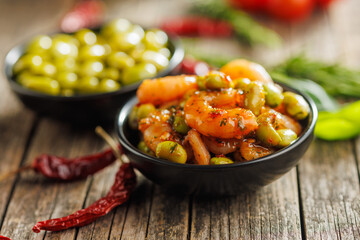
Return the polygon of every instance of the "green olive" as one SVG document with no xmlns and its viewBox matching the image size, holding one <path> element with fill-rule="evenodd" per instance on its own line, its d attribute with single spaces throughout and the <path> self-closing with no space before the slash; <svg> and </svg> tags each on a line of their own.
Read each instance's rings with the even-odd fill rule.
<svg viewBox="0 0 360 240">
<path fill-rule="evenodd" d="M 281 104 L 284 98 L 283 94 L 282 93 L 282 89 L 278 87 L 274 84 L 270 83 L 263 85 L 266 94 L 265 97 L 265 101 L 269 106 L 273 108 L 276 107 Z"/>
<path fill-rule="evenodd" d="M 304 119 L 308 116 L 309 112 L 310 111 L 309 106 L 303 97 L 299 95 L 292 92 L 285 92 L 284 94 L 283 92 L 284 98 L 283 103 L 284 101 L 285 108 L 288 114 L 298 120 L 300 120 Z"/>
<path fill-rule="evenodd" d="M 95 77 L 91 76 L 86 76 L 80 79 L 79 78 L 79 82 L 77 86 L 77 89 L 79 93 L 87 93 L 89 94 L 94 93 L 98 93 L 99 91 L 99 79 Z"/>
<path fill-rule="evenodd" d="M 206 76 L 205 77 L 205 86 L 207 89 L 218 90 L 224 88 L 232 88 L 233 86 L 232 80 L 227 76 L 223 73 L 216 71 L 212 71 Z"/>
<path fill-rule="evenodd" d="M 60 34 L 56 34 L 53 36 L 52 37 L 53 43 L 57 41 L 60 41 L 65 42 L 70 44 L 74 44 L 77 48 L 78 47 L 80 46 L 80 42 L 72 35 L 61 33 Z"/>
<path fill-rule="evenodd" d="M 106 38 L 108 38 L 115 34 L 119 33 L 123 33 L 128 31 L 131 29 L 132 25 L 127 19 L 123 19 L 121 18 L 112 21 L 104 26 L 101 30 L 101 35 L 102 35 Z"/>
<path fill-rule="evenodd" d="M 144 141 L 140 141 L 137 147 L 139 150 L 146 154 L 153 156 L 155 156 L 155 153 L 148 147 Z"/>
<path fill-rule="evenodd" d="M 86 45 L 92 45 L 96 43 L 97 42 L 97 38 L 96 34 L 92 31 L 88 29 L 79 29 L 74 35 L 76 39 L 81 43 L 79 44 Z"/>
<path fill-rule="evenodd" d="M 115 68 L 122 69 L 132 67 L 136 64 L 135 63 L 134 59 L 125 53 L 123 52 L 113 52 L 115 53 L 111 53 L 107 58 L 107 61 L 108 65 Z"/>
<path fill-rule="evenodd" d="M 144 42 L 148 49 L 158 50 L 159 49 L 165 46 L 166 46 L 167 42 L 168 42 L 168 38 L 167 34 L 163 31 L 158 29 L 154 29 L 146 31 L 145 35 Z"/>
<path fill-rule="evenodd" d="M 212 157 L 210 160 L 210 164 L 213 165 L 217 165 L 230 164 L 234 163 L 231 159 L 224 157 Z"/>
<path fill-rule="evenodd" d="M 96 45 L 86 45 L 80 48 L 79 51 L 79 60 L 100 60 L 106 57 L 106 51 L 104 46 L 99 44 L 94 44 Z"/>
<path fill-rule="evenodd" d="M 290 129 L 280 129 L 276 131 L 279 135 L 281 139 L 281 140 L 278 145 L 280 147 L 285 147 L 289 145 L 294 141 L 297 139 L 297 134 L 293 131 Z"/>
<path fill-rule="evenodd" d="M 130 50 L 140 43 L 141 42 L 141 38 L 137 33 L 133 32 L 125 32 L 127 33 L 116 34 L 112 36 L 109 40 L 109 44 L 113 50 L 126 52 Z"/>
<path fill-rule="evenodd" d="M 179 163 L 186 163 L 187 159 L 187 154 L 185 149 L 179 144 L 175 142 L 171 141 L 166 141 L 159 143 L 156 148 L 156 157 L 166 159 L 172 162 Z"/>
<path fill-rule="evenodd" d="M 60 95 L 68 97 L 75 95 L 75 91 L 72 89 L 61 89 Z"/>
<path fill-rule="evenodd" d="M 141 61 L 149 63 L 151 63 L 159 70 L 161 70 L 165 68 L 169 65 L 169 60 L 163 55 L 157 52 L 148 50 L 146 51 L 144 51 L 141 57 Z"/>
<path fill-rule="evenodd" d="M 238 78 L 234 80 L 233 79 L 234 87 L 235 89 L 239 89 L 244 90 L 248 87 L 251 82 L 251 80 L 247 78 Z"/>
<path fill-rule="evenodd" d="M 104 66 L 102 62 L 98 61 L 87 61 L 83 63 L 79 71 L 79 74 L 82 76 L 96 76 L 96 77 L 100 76 L 104 68 Z"/>
<path fill-rule="evenodd" d="M 54 64 L 47 62 L 43 62 L 43 63 L 37 66 L 34 66 L 29 69 L 31 72 L 37 75 L 40 75 L 50 77 L 54 77 L 57 71 L 57 70 Z"/>
<path fill-rule="evenodd" d="M 99 91 L 102 92 L 110 92 L 119 90 L 121 87 L 121 85 L 116 81 L 112 79 L 106 78 L 102 79 L 101 80 L 99 86 Z"/>
<path fill-rule="evenodd" d="M 137 130 L 138 128 L 138 122 L 137 115 L 138 107 L 136 106 L 135 105 L 129 115 L 128 121 L 129 125 L 132 129 Z"/>
<path fill-rule="evenodd" d="M 39 67 L 44 62 L 43 57 L 37 54 L 25 54 L 14 64 L 13 71 L 14 74 L 17 74 L 24 70 L 29 69 L 31 69 Z"/>
<path fill-rule="evenodd" d="M 176 132 L 183 134 L 186 134 L 190 129 L 190 128 L 187 124 L 184 117 L 180 115 L 176 115 L 173 123 L 173 126 Z"/>
<path fill-rule="evenodd" d="M 54 63 L 56 67 L 59 72 L 63 71 L 68 72 L 76 72 L 78 68 L 77 62 L 75 58 L 71 57 L 64 57 L 62 58 L 58 58 L 54 59 Z"/>
<path fill-rule="evenodd" d="M 167 48 L 163 47 L 165 48 L 158 49 L 160 50 L 158 52 L 163 55 L 167 58 L 169 59 L 171 56 L 171 51 Z"/>
<path fill-rule="evenodd" d="M 62 35 L 55 36 L 53 39 L 53 43 L 50 49 L 51 53 L 52 53 L 53 57 L 57 58 L 66 57 L 77 57 L 78 55 L 78 49 L 79 43 L 76 38 L 69 36 L 71 35 L 60 34 Z"/>
<path fill-rule="evenodd" d="M 140 61 L 144 52 L 145 52 L 146 48 L 144 44 L 141 43 L 137 45 L 129 52 L 129 54 L 135 61 Z"/>
<path fill-rule="evenodd" d="M 269 146 L 278 146 L 282 139 L 281 138 L 278 132 L 268 123 L 261 123 L 256 131 L 256 135 L 259 140 L 265 144 Z"/>
<path fill-rule="evenodd" d="M 137 24 L 133 25 L 132 26 L 129 31 L 129 32 L 133 33 L 137 34 L 140 39 L 141 41 L 145 36 L 145 32 L 143 28 L 139 25 L 135 25 Z"/>
<path fill-rule="evenodd" d="M 121 82 L 125 85 L 127 85 L 132 84 L 144 79 L 155 77 L 157 72 L 156 68 L 153 64 L 147 63 L 140 63 L 132 67 L 124 69 L 123 71 L 122 80 Z"/>
<path fill-rule="evenodd" d="M 118 69 L 111 67 L 107 68 L 105 68 L 100 74 L 100 78 L 108 78 L 118 81 L 120 78 L 120 73 Z"/>
<path fill-rule="evenodd" d="M 56 77 L 56 79 L 59 83 L 62 88 L 71 89 L 76 88 L 76 87 L 78 83 L 78 75 L 73 72 L 59 72 Z"/>
<path fill-rule="evenodd" d="M 46 53 L 50 49 L 52 44 L 52 40 L 49 36 L 45 35 L 41 35 L 37 36 L 31 40 L 27 47 L 26 52 L 33 53 Z"/>
<path fill-rule="evenodd" d="M 28 75 L 23 75 L 21 79 L 21 84 L 25 86 L 25 87 L 35 91 L 47 94 L 54 95 L 58 95 L 60 92 L 60 87 L 59 83 L 55 80 L 51 78 L 42 76 Z"/>
<path fill-rule="evenodd" d="M 251 82 L 245 89 L 245 107 L 250 110 L 254 113 L 254 115 L 258 116 L 261 112 L 262 107 L 265 105 L 265 92 L 263 87 L 262 84 L 255 82 Z"/>
<path fill-rule="evenodd" d="M 137 119 L 140 120 L 147 117 L 150 113 L 155 111 L 156 109 L 154 105 L 150 103 L 146 104 L 143 104 L 138 107 L 137 112 Z"/>
</svg>

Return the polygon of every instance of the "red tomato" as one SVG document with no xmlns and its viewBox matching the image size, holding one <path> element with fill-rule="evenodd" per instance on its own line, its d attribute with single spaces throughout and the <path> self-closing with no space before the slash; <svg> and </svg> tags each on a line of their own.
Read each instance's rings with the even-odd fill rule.
<svg viewBox="0 0 360 240">
<path fill-rule="evenodd" d="M 238 8 L 250 11 L 257 11 L 264 10 L 267 4 L 268 0 L 228 0 L 230 4 L 231 5 L 237 8 Z"/>
<path fill-rule="evenodd" d="M 330 3 L 334 1 L 335 0 L 316 0 L 317 4 L 322 8 L 327 8 L 330 4 Z"/>
<path fill-rule="evenodd" d="M 289 20 L 291 21 L 300 20 L 311 14 L 314 7 L 314 0 L 268 0 L 266 11 L 273 16 L 284 20 Z"/>
</svg>

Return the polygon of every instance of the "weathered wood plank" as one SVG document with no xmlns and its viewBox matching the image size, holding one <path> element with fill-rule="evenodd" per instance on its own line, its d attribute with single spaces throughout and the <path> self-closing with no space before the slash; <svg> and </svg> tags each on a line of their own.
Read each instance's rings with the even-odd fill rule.
<svg viewBox="0 0 360 240">
<path fill-rule="evenodd" d="M 63 183 L 54 181 L 50 181 L 39 175 L 32 172 L 22 174 L 15 188 L 13 196 L 8 208 L 8 212 L 5 218 L 3 228 L 5 233 L 15 239 L 34 239 L 44 235 L 44 232 L 37 235 L 31 232 L 31 228 L 37 221 L 64 216 L 82 208 L 87 191 L 90 179 L 67 183 Z M 34 157 L 42 153 L 46 153 L 64 156 L 77 156 L 99 151 L 105 144 L 93 133 L 87 129 L 82 129 L 78 127 L 74 127 L 53 120 L 43 119 L 40 122 L 31 144 L 29 150 L 25 163 L 30 163 Z M 46 234 L 49 238 L 72 239 L 75 235 L 75 228 L 61 233 Z"/>
<path fill-rule="evenodd" d="M 145 239 L 147 232 L 148 224 L 150 213 L 152 195 L 154 187 L 152 183 L 139 174 L 138 177 L 138 184 L 136 189 L 132 195 L 129 203 L 128 210 L 126 213 L 126 220 L 124 224 L 125 212 L 123 211 L 116 211 L 115 217 L 113 223 L 111 231 L 111 240 L 120 239 L 120 235 L 122 239 Z"/>
<path fill-rule="evenodd" d="M 93 179 L 92 184 L 89 190 L 89 193 L 87 197 L 85 207 L 87 207 L 100 198 L 106 195 L 106 194 L 112 185 L 114 180 L 115 175 L 120 165 L 119 164 L 115 164 L 110 167 L 106 168 L 105 170 L 100 173 L 95 175 Z M 110 212 L 110 213 L 91 224 L 87 226 L 80 228 L 76 239 L 108 239 L 111 229 L 114 215 L 114 211 Z M 121 211 L 126 212 L 126 205 L 124 206 L 120 206 L 116 211 L 122 212 Z"/>
<path fill-rule="evenodd" d="M 179 196 L 167 194 L 165 190 L 158 186 L 155 186 L 150 213 L 147 239 L 187 239 L 189 211 L 189 196 Z"/>
<path fill-rule="evenodd" d="M 28 110 L 24 109 L 11 91 L 6 79 L 2 73 L 0 79 L 0 93 L 1 98 L 0 105 L 0 121 L 1 145 L 0 152 L 1 174 L 18 168 L 26 148 L 26 143 L 31 140 L 29 135 L 31 128 L 34 124 L 35 119 L 35 115 Z M 22 41 L 37 32 L 41 29 L 49 29 L 49 27 L 54 25 L 54 21 L 43 21 L 44 17 L 48 19 L 49 15 L 56 15 L 61 14 L 61 7 L 59 7 L 59 1 L 55 2 L 49 7 L 45 5 L 45 1 L 30 2 L 18 1 L 2 1 L 0 4 L 0 27 L 1 31 L 0 46 L 0 64 L 3 65 L 3 61 L 5 57 L 6 52 L 17 43 Z M 0 228 L 6 211 L 7 204 L 11 195 L 12 188 L 15 176 L 0 183 Z M 28 27 L 32 23 L 34 27 Z M 2 229 L 1 233 L 5 232 Z"/>
<path fill-rule="evenodd" d="M 233 197 L 215 198 L 210 199 L 194 197 L 192 208 L 192 218 L 191 239 L 301 239 L 301 233 L 297 188 L 296 173 L 294 168 L 287 174 L 278 180 L 256 192 L 245 192 Z"/>
<path fill-rule="evenodd" d="M 347 141 L 333 143 L 316 141 L 307 153 L 302 163 L 299 167 L 299 176 L 301 184 L 301 192 L 306 228 L 306 234 L 309 239 L 342 239 L 359 238 L 359 220 L 360 208 L 359 204 L 360 200 L 358 176 L 351 142 Z"/>
</svg>

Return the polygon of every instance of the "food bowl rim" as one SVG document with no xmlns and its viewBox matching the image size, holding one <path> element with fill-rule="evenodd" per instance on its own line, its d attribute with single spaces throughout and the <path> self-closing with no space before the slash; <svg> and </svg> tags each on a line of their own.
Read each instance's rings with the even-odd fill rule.
<svg viewBox="0 0 360 240">
<path fill-rule="evenodd" d="M 132 153 L 152 162 L 156 164 L 165 165 L 169 166 L 174 167 L 197 170 L 198 169 L 205 170 L 214 170 L 234 168 L 238 167 L 258 164 L 265 161 L 269 161 L 274 158 L 287 154 L 302 144 L 306 139 L 310 137 L 313 133 L 318 115 L 318 111 L 314 102 L 307 94 L 300 92 L 290 87 L 285 84 L 278 83 L 286 88 L 286 90 L 297 93 L 304 97 L 310 108 L 310 112 L 308 118 L 310 118 L 310 122 L 307 124 L 300 137 L 294 142 L 288 146 L 275 152 L 275 153 L 256 159 L 244 162 L 239 162 L 231 164 L 217 165 L 204 165 L 186 164 L 176 163 L 157 158 L 146 154 L 142 152 L 130 143 L 128 139 L 126 138 L 123 130 L 125 121 L 131 111 L 130 107 L 131 108 L 138 102 L 136 96 L 131 97 L 124 105 L 117 115 L 115 123 L 116 132 L 122 146 Z"/>
<path fill-rule="evenodd" d="M 83 95 L 66 96 L 52 95 L 39 92 L 29 89 L 17 83 L 15 77 L 12 72 L 12 69 L 14 65 L 19 58 L 24 52 L 25 47 L 34 36 L 27 39 L 16 45 L 9 50 L 5 56 L 3 68 L 3 73 L 10 85 L 13 90 L 14 91 L 23 95 L 39 98 L 45 98 L 49 100 L 66 101 L 83 101 L 99 99 L 105 97 L 109 97 L 127 93 L 135 90 L 141 83 L 144 79 L 140 81 L 130 85 L 122 87 L 119 90 L 106 93 L 85 94 Z M 172 55 L 170 59 L 168 67 L 157 73 L 157 74 L 154 78 L 162 77 L 167 75 L 180 64 L 186 54 L 179 38 L 173 35 L 167 34 L 168 38 L 168 42 L 173 46 L 174 50 Z M 61 34 L 65 32 L 56 32 L 48 35 Z M 22 54 L 18 57 L 16 56 L 19 50 Z M 89 28 L 92 30 L 98 30 L 101 26 L 98 28 Z"/>
</svg>

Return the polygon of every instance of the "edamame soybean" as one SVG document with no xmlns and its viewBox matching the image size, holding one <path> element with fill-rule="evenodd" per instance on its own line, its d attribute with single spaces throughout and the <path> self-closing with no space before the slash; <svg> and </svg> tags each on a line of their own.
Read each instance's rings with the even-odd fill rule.
<svg viewBox="0 0 360 240">
<path fill-rule="evenodd" d="M 179 144 L 175 142 L 171 141 L 166 141 L 159 143 L 156 148 L 156 157 L 166 159 L 172 162 L 179 163 L 186 163 L 187 159 L 187 154 L 185 149 Z"/>
</svg>

